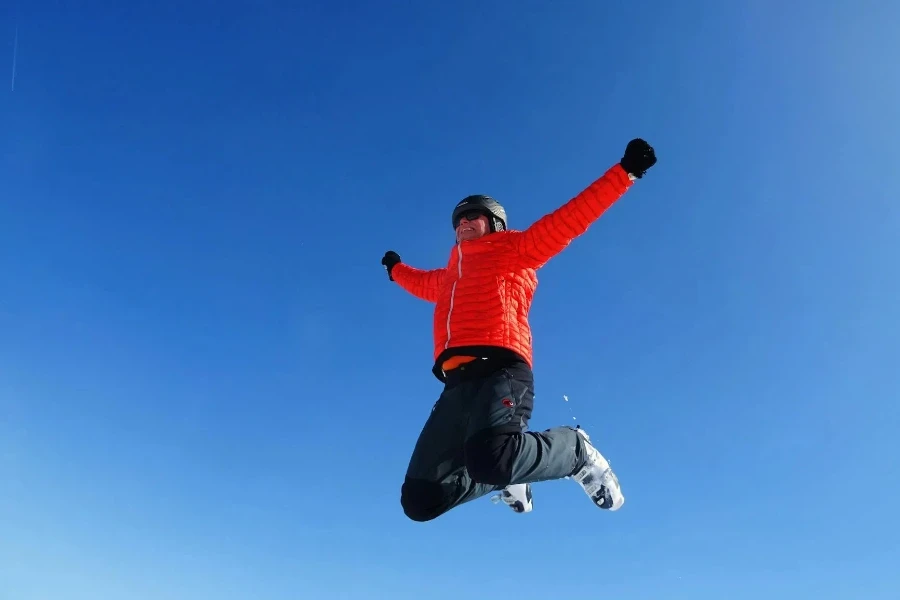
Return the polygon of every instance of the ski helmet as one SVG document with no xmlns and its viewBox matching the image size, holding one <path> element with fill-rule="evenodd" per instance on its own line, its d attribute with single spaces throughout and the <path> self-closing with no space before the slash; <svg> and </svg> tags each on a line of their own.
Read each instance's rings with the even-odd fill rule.
<svg viewBox="0 0 900 600">
<path fill-rule="evenodd" d="M 452 224 L 455 231 L 463 214 L 470 211 L 478 211 L 488 216 L 491 232 L 504 231 L 507 227 L 507 217 L 505 209 L 494 199 L 486 195 L 470 195 L 457 204 L 452 214 Z"/>
</svg>

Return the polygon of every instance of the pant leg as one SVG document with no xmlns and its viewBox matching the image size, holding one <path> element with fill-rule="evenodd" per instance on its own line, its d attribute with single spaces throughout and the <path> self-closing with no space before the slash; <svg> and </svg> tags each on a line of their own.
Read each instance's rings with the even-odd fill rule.
<svg viewBox="0 0 900 600">
<path fill-rule="evenodd" d="M 469 386 L 462 383 L 456 383 L 445 388 L 432 410 L 418 438 L 411 456 L 401 491 L 401 504 L 406 515 L 412 520 L 422 522 L 434 519 L 455 507 L 493 491 L 497 487 L 474 482 L 466 470 L 464 449 L 469 418 L 467 397 Z"/>
<path fill-rule="evenodd" d="M 534 398 L 534 384 L 531 369 L 522 362 L 499 370 L 484 378 L 477 389 L 472 390 L 469 400 L 472 404 L 466 433 L 465 462 L 469 475 L 479 483 L 501 488 L 511 484 L 526 483 L 558 479 L 571 475 L 583 464 L 584 445 L 580 435 L 571 427 L 557 427 L 538 432 L 526 431 L 532 413 Z"/>
</svg>

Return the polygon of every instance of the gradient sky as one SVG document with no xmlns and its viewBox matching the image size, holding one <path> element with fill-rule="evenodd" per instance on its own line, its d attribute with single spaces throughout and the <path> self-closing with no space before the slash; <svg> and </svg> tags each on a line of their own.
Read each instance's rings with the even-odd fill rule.
<svg viewBox="0 0 900 600">
<path fill-rule="evenodd" d="M 41 0 L 0 5 L 0 39 L 11 79 L 0 95 L 0 594 L 2 600 L 409 599 L 600 597 L 681 600 L 788 598 L 895 600 L 900 592 L 900 475 L 900 295 L 897 36 L 900 4 L 888 1 L 829 2 L 472 2 L 68 2 Z M 451 249 L 450 211 L 468 193 L 490 193 L 506 204 L 512 227 L 523 228 L 571 198 L 620 158 L 627 141 L 641 135 L 655 146 L 660 162 L 620 203 L 543 270 L 534 309 L 536 396 L 533 429 L 579 421 L 615 465 L 628 501 L 619 513 L 599 512 L 571 480 L 536 484 L 534 513 L 519 516 L 483 497 L 427 524 L 412 523 L 401 512 L 398 493 L 412 446 L 441 386 L 431 375 L 431 307 L 390 283 L 378 261 L 389 248 L 420 268 L 444 265 Z M 11 70 L 16 27 L 18 35 L 14 91 Z"/>
</svg>

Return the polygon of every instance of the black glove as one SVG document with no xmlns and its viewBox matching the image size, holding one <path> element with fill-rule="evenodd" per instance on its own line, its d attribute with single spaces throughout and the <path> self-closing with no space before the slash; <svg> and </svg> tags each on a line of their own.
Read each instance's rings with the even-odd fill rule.
<svg viewBox="0 0 900 600">
<path fill-rule="evenodd" d="M 393 267 L 401 262 L 401 257 L 396 252 L 392 251 L 387 251 L 381 261 L 381 263 L 385 269 L 388 274 L 390 280 L 394 282 L 394 280 L 391 274 Z"/>
<path fill-rule="evenodd" d="M 620 163 L 624 170 L 640 180 L 649 168 L 656 164 L 657 161 L 653 147 L 642 139 L 636 138 L 629 142 Z"/>
</svg>

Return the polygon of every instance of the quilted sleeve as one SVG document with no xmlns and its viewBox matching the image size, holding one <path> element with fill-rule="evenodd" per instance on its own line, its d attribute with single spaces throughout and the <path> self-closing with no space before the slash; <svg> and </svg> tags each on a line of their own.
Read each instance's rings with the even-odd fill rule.
<svg viewBox="0 0 900 600">
<path fill-rule="evenodd" d="M 537 221 L 517 237 L 516 246 L 518 252 L 527 267 L 538 269 L 568 246 L 571 241 L 582 234 L 633 185 L 633 181 L 622 167 L 617 163 L 582 192 L 562 206 Z"/>
<path fill-rule="evenodd" d="M 420 299 L 433 303 L 437 302 L 442 278 L 446 269 L 442 268 L 430 270 L 421 270 L 399 262 L 391 271 L 393 279 L 406 291 Z"/>
</svg>

